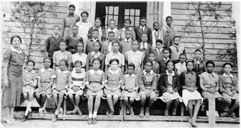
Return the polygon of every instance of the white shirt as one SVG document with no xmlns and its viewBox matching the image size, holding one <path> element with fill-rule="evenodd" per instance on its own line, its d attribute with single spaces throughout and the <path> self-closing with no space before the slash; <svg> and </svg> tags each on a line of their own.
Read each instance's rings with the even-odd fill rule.
<svg viewBox="0 0 241 128">
<path fill-rule="evenodd" d="M 83 52 L 80 56 L 79 53 L 76 53 L 72 55 L 72 59 L 73 65 L 77 59 L 78 60 L 82 62 L 82 67 L 85 67 L 86 65 L 86 63 L 87 55 L 84 53 Z"/>
<path fill-rule="evenodd" d="M 177 63 L 175 65 L 177 72 L 178 76 L 179 75 L 184 71 L 187 71 L 186 64 L 186 62 L 181 63 L 181 62 Z"/>
<path fill-rule="evenodd" d="M 147 42 L 143 43 L 144 42 L 141 42 L 140 49 L 144 49 L 142 48 L 148 49 L 148 45 Z"/>
</svg>

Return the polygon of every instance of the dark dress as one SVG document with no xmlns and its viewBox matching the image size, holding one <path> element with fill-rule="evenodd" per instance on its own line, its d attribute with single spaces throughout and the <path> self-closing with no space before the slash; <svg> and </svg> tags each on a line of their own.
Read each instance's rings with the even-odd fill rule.
<svg viewBox="0 0 241 128">
<path fill-rule="evenodd" d="M 22 77 L 22 69 L 24 62 L 25 58 L 25 54 L 21 49 L 21 53 L 18 53 L 11 48 L 9 48 L 5 53 L 4 51 L 3 60 L 6 63 L 8 63 L 7 73 L 9 81 L 9 87 L 7 88 L 3 87 L 3 92 L 2 103 L 3 107 L 12 107 L 20 105 L 22 89 L 23 78 Z"/>
</svg>

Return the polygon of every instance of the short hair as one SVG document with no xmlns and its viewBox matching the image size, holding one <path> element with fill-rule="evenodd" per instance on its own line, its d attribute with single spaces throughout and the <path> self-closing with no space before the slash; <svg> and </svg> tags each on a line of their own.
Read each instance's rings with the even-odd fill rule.
<svg viewBox="0 0 241 128">
<path fill-rule="evenodd" d="M 186 65 L 187 67 L 188 63 L 192 63 L 194 67 L 194 61 L 192 60 L 188 60 L 187 62 L 186 60 Z"/>
<path fill-rule="evenodd" d="M 161 39 L 157 39 L 156 42 L 156 43 L 160 42 L 159 43 L 163 44 L 163 41 Z"/>
<path fill-rule="evenodd" d="M 66 41 L 62 41 L 59 43 L 59 47 L 61 43 L 64 42 L 67 46 L 67 42 Z"/>
<path fill-rule="evenodd" d="M 93 46 L 97 43 L 100 47 L 101 45 L 99 41 L 97 41 L 93 43 Z"/>
<path fill-rule="evenodd" d="M 65 59 L 61 59 L 59 62 L 59 66 L 61 62 L 64 62 L 67 68 L 68 66 L 68 61 Z"/>
<path fill-rule="evenodd" d="M 93 64 L 95 61 L 99 61 L 100 65 L 101 64 L 101 60 L 98 58 L 94 58 L 93 60 Z"/>
<path fill-rule="evenodd" d="M 29 65 L 27 64 L 32 63 L 33 65 L 34 66 L 35 66 L 35 62 L 31 59 L 28 59 L 27 63 L 25 64 Z"/>
<path fill-rule="evenodd" d="M 97 29 L 93 29 L 92 32 L 96 31 L 99 32 L 99 30 Z"/>
<path fill-rule="evenodd" d="M 126 34 L 127 31 L 131 32 L 131 30 L 130 29 L 126 29 L 125 32 Z"/>
<path fill-rule="evenodd" d="M 144 16 L 140 18 L 140 20 L 145 19 L 146 21 L 146 16 L 145 18 Z"/>
<path fill-rule="evenodd" d="M 178 55 L 180 56 L 178 57 L 182 56 L 185 56 L 186 58 L 186 54 L 182 53 Z"/>
<path fill-rule="evenodd" d="M 117 41 L 113 41 L 112 45 L 117 44 L 118 44 L 119 47 L 120 45 L 121 44 Z"/>
<path fill-rule="evenodd" d="M 75 9 L 75 5 L 71 4 L 70 3 L 69 8 L 71 7 Z"/>
<path fill-rule="evenodd" d="M 124 24 L 127 20 L 131 25 L 131 20 L 129 19 L 124 19 Z"/>
<path fill-rule="evenodd" d="M 82 67 L 82 62 L 80 60 L 77 60 L 74 62 L 74 66 L 76 66 L 76 64 L 80 64 Z"/>
<path fill-rule="evenodd" d="M 95 20 L 96 22 L 96 20 L 100 20 L 101 21 L 100 17 L 96 17 Z"/>
<path fill-rule="evenodd" d="M 143 35 L 147 35 L 148 38 L 148 34 L 145 32 L 144 32 L 140 35 L 142 36 Z"/>
<path fill-rule="evenodd" d="M 197 49 L 193 52 L 201 52 L 202 53 L 201 49 Z"/>
<path fill-rule="evenodd" d="M 133 44 L 134 42 L 138 42 L 136 43 L 139 44 L 138 40 L 134 40 L 130 43 Z"/>
<path fill-rule="evenodd" d="M 79 28 L 79 26 L 77 26 L 76 24 L 72 26 L 72 28 L 76 27 Z"/>
<path fill-rule="evenodd" d="M 150 63 L 152 67 L 153 63 L 151 61 L 147 60 L 145 63 L 145 65 L 148 63 Z"/>
<path fill-rule="evenodd" d="M 154 52 L 150 52 L 148 56 L 150 56 L 150 54 L 153 54 L 155 57 L 155 53 Z"/>
<path fill-rule="evenodd" d="M 168 60 L 166 64 L 167 67 L 168 63 L 171 63 L 169 62 L 173 63 L 173 67 L 175 68 L 175 65 L 173 61 L 172 60 Z"/>
<path fill-rule="evenodd" d="M 228 63 L 224 63 L 223 65 L 223 69 L 226 65 L 230 65 L 231 68 L 233 68 L 233 67 L 232 63 L 226 62 Z"/>
<path fill-rule="evenodd" d="M 82 13 L 81 11 L 81 16 L 84 14 L 88 15 L 86 16 L 89 17 L 89 13 L 87 11 L 83 11 Z"/>
<path fill-rule="evenodd" d="M 43 64 L 45 60 L 49 59 L 51 64 L 51 58 L 49 57 L 44 57 L 43 62 Z"/>
<path fill-rule="evenodd" d="M 117 62 L 117 64 L 119 64 L 119 60 L 116 58 L 112 59 L 109 61 L 110 66 L 113 62 Z"/>
<path fill-rule="evenodd" d="M 111 31 L 107 33 L 109 34 L 107 35 L 111 34 L 115 35 L 116 34 L 112 31 Z"/>
<path fill-rule="evenodd" d="M 179 36 L 174 36 L 173 39 L 174 41 L 176 37 L 177 38 L 181 39 L 181 37 Z"/>
<path fill-rule="evenodd" d="M 77 43 L 77 48 L 78 46 L 78 44 L 82 44 L 84 48 L 84 44 L 82 40 Z"/>
<path fill-rule="evenodd" d="M 116 20 L 115 19 L 111 19 L 110 18 L 109 23 L 112 21 L 114 21 L 116 24 Z"/>
<path fill-rule="evenodd" d="M 13 36 L 12 36 L 10 40 L 10 44 L 12 44 L 14 38 L 18 38 L 20 41 L 21 44 L 22 42 L 22 40 L 20 36 L 19 35 L 15 35 Z"/>
<path fill-rule="evenodd" d="M 174 19 L 170 16 L 168 16 L 167 15 L 166 20 L 169 18 L 172 20 Z"/>
<path fill-rule="evenodd" d="M 163 52 L 164 51 L 166 50 L 169 51 L 170 55 L 172 52 L 170 48 L 164 48 Z"/>
<path fill-rule="evenodd" d="M 207 61 L 205 66 L 207 67 L 208 64 L 212 64 L 213 66 L 214 67 L 215 67 L 215 63 L 213 61 L 209 60 Z"/>
<path fill-rule="evenodd" d="M 130 63 L 126 66 L 128 67 L 126 68 L 133 67 L 133 70 L 135 70 L 135 65 L 132 63 Z"/>
<path fill-rule="evenodd" d="M 57 27 L 60 29 L 62 28 L 58 25 L 54 25 L 53 28 L 53 30 L 56 26 Z"/>
<path fill-rule="evenodd" d="M 153 24 L 154 27 L 155 23 L 157 23 L 159 26 L 159 22 L 155 22 Z"/>
</svg>

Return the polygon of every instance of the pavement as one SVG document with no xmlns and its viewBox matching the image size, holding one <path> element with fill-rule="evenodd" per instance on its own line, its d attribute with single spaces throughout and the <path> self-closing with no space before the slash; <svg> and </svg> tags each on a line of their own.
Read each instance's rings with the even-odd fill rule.
<svg viewBox="0 0 241 128">
<path fill-rule="evenodd" d="M 88 126 L 87 121 L 59 121 L 53 122 L 49 120 L 28 120 L 25 122 L 20 121 L 22 120 L 16 120 L 16 123 L 13 125 L 8 125 L 4 123 L 3 124 L 1 127 L 9 128 L 81 128 L 79 127 L 88 128 L 191 128 L 191 125 L 187 122 L 173 122 L 155 121 L 97 121 L 97 124 L 95 125 L 89 125 Z M 240 126 L 240 124 L 223 123 L 217 123 L 216 126 L 218 128 L 239 128 Z M 197 128 L 209 128 L 208 123 L 197 123 Z"/>
</svg>

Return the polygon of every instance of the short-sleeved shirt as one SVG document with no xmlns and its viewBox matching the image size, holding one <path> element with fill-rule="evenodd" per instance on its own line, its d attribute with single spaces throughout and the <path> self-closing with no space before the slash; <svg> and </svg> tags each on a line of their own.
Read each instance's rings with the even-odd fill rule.
<svg viewBox="0 0 241 128">
<path fill-rule="evenodd" d="M 90 27 L 91 29 L 92 24 L 90 22 L 86 22 L 86 23 L 81 21 L 79 22 L 76 23 L 76 24 L 79 28 L 78 32 L 79 36 L 83 38 L 84 43 L 86 44 L 86 42 L 88 39 L 88 34 Z"/>
<path fill-rule="evenodd" d="M 184 63 L 178 62 L 180 63 L 176 63 L 175 65 L 176 71 L 177 69 L 177 74 L 180 75 L 181 73 L 182 72 L 187 70 L 185 61 Z"/>
<path fill-rule="evenodd" d="M 156 73 L 155 73 L 151 70 L 148 74 L 144 69 L 142 74 L 144 81 L 144 86 L 147 87 L 153 87 L 153 85 L 155 90 L 156 88 Z"/>
<path fill-rule="evenodd" d="M 195 72 L 193 71 L 191 72 L 185 72 L 185 86 L 190 87 L 196 87 L 197 76 Z"/>
<path fill-rule="evenodd" d="M 4 52 L 3 57 L 3 61 L 8 63 L 9 66 L 13 65 L 14 66 L 18 66 L 22 67 L 24 63 L 25 60 L 26 62 L 25 58 L 25 54 L 21 49 L 17 50 L 12 47 L 14 46 L 12 46 Z"/>
<path fill-rule="evenodd" d="M 113 59 L 118 59 L 119 61 L 119 66 L 124 66 L 125 64 L 125 60 L 124 55 L 119 52 L 117 54 L 112 52 L 110 53 L 108 53 L 105 60 L 105 64 L 108 65 L 110 60 Z"/>
<path fill-rule="evenodd" d="M 144 58 L 144 53 L 140 51 L 133 52 L 132 50 L 127 52 L 126 53 L 126 58 L 128 62 L 129 63 L 133 63 L 137 69 L 138 66 L 139 68 Z"/>
<path fill-rule="evenodd" d="M 51 81 L 51 79 L 56 78 L 56 76 L 54 72 L 55 71 L 50 68 L 46 70 L 47 69 L 42 68 L 40 69 L 39 70 L 38 75 L 38 79 L 39 79 L 41 83 L 50 83 Z"/>
<path fill-rule="evenodd" d="M 74 64 L 76 60 L 78 60 L 82 62 L 82 67 L 85 67 L 86 65 L 87 55 L 84 53 L 83 52 L 80 56 L 79 53 L 76 53 L 72 55 L 72 61 Z"/>
<path fill-rule="evenodd" d="M 68 51 L 60 52 L 62 51 L 56 51 L 55 53 L 54 51 L 53 59 L 53 63 L 56 63 L 54 64 L 59 65 L 60 60 L 62 59 L 66 59 L 68 62 L 69 63 L 73 62 L 72 61 L 72 54 Z"/>
<path fill-rule="evenodd" d="M 26 84 L 25 83 L 26 82 L 34 81 L 33 82 L 36 80 L 37 76 L 36 72 L 33 70 L 29 72 L 30 71 L 25 70 L 23 74 L 23 76 L 24 80 L 24 85 L 28 85 Z"/>
</svg>

